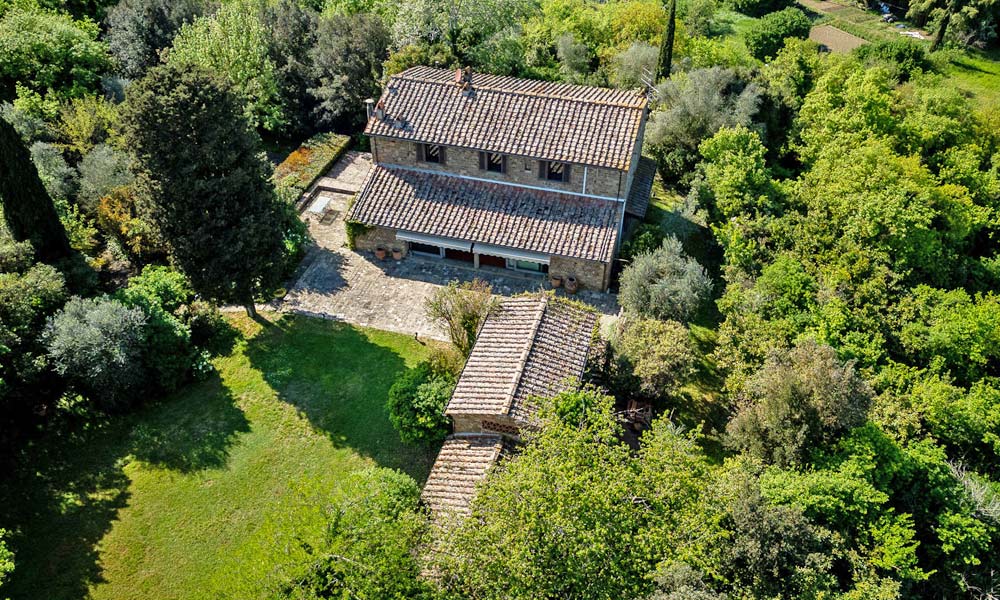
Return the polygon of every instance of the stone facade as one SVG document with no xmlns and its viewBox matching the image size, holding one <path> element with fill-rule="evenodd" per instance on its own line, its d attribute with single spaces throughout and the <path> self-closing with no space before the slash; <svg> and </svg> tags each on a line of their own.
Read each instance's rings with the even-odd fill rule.
<svg viewBox="0 0 1000 600">
<path fill-rule="evenodd" d="M 557 256 L 551 256 L 549 266 L 549 274 L 563 277 L 572 276 L 576 277 L 581 288 L 599 291 L 605 291 L 610 284 L 611 264 Z"/>
<path fill-rule="evenodd" d="M 520 432 L 524 424 L 507 415 L 452 414 L 453 433 L 460 434 L 473 434 L 478 433 L 499 434 L 515 440 L 520 440 Z"/>
<path fill-rule="evenodd" d="M 359 235 L 355 239 L 355 249 L 361 251 L 367 251 L 374 252 L 379 245 L 389 251 L 396 249 L 402 249 L 404 258 L 408 251 L 407 244 L 396 239 L 396 230 L 380 227 L 373 227 L 364 233 Z"/>
<path fill-rule="evenodd" d="M 445 147 L 445 164 L 417 161 L 416 143 L 380 137 L 372 137 L 371 142 L 373 157 L 376 163 L 393 164 L 446 172 L 465 176 L 529 186 L 549 188 L 555 190 L 609 198 L 621 199 L 626 198 L 628 173 L 608 168 L 592 167 L 576 164 L 571 166 L 569 182 L 558 182 L 540 178 L 538 161 L 518 156 L 507 156 L 507 173 L 498 173 L 479 168 L 479 151 L 454 147 Z"/>
</svg>

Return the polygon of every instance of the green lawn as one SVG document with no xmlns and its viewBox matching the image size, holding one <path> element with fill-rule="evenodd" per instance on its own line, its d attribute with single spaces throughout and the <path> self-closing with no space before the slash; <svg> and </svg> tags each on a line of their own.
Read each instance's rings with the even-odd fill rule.
<svg viewBox="0 0 1000 600">
<path fill-rule="evenodd" d="M 429 349 L 410 337 L 301 317 L 287 317 L 265 328 L 242 317 L 232 320 L 241 333 L 231 353 L 215 360 L 216 375 L 132 416 L 115 419 L 72 436 L 43 440 L 26 454 L 30 470 L 20 473 L 0 498 L 0 526 L 19 529 L 14 541 L 17 565 L 10 583 L 0 594 L 11 599 L 181 599 L 254 597 L 255 584 L 279 566 L 297 537 L 307 540 L 321 532 L 320 508 L 349 473 L 374 465 L 401 469 L 423 483 L 435 450 L 416 450 L 402 445 L 388 420 L 383 406 L 394 377 L 426 355 Z"/>
</svg>

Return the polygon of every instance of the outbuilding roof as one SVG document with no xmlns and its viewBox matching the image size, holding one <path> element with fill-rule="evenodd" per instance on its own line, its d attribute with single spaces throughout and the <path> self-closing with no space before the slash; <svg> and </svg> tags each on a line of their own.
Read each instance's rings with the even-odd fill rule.
<svg viewBox="0 0 1000 600">
<path fill-rule="evenodd" d="M 469 85 L 458 83 L 453 70 L 416 66 L 390 78 L 379 101 L 379 111 L 369 119 L 365 133 L 411 141 L 467 148 L 549 160 L 628 170 L 641 128 L 648 99 L 639 91 L 610 89 L 475 73 Z"/>
<path fill-rule="evenodd" d="M 619 202 L 487 182 L 463 180 L 456 186 L 456 179 L 448 175 L 405 167 L 375 165 L 347 216 L 347 220 L 409 232 L 517 249 L 537 253 L 604 262 L 612 261 L 617 238 L 620 207 Z"/>
<path fill-rule="evenodd" d="M 485 478 L 489 468 L 493 466 L 505 451 L 505 441 L 500 435 L 473 434 L 457 434 L 446 439 L 431 470 L 422 492 L 421 497 L 433 513 L 453 511 L 463 515 L 468 514 L 470 504 L 475 495 L 476 485 Z"/>
<path fill-rule="evenodd" d="M 529 419 L 534 409 L 531 398 L 548 396 L 564 391 L 583 377 L 598 316 L 593 311 L 578 307 L 560 299 L 540 294 L 506 299 L 491 311 L 483 325 L 446 409 L 446 415 L 508 416 L 523 422 Z"/>
</svg>

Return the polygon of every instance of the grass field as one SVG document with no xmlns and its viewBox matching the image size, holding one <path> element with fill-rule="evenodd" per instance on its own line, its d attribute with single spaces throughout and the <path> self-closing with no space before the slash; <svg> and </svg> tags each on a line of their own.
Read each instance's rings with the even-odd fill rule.
<svg viewBox="0 0 1000 600">
<path fill-rule="evenodd" d="M 402 469 L 423 483 L 435 449 L 417 450 L 402 445 L 387 418 L 383 407 L 393 378 L 427 354 L 428 348 L 409 337 L 301 317 L 287 317 L 265 328 L 245 318 L 232 319 L 240 333 L 231 352 L 215 360 L 217 374 L 133 415 L 62 438 L 44 440 L 28 452 L 26 469 L 9 488 L 12 496 L 0 498 L 0 525 L 19 530 L 14 542 L 17 568 L 1 596 L 12 600 L 43 599 L 149 600 L 253 597 L 256 583 L 277 567 L 296 538 L 308 540 L 320 534 L 322 523 L 318 508 L 352 472 L 375 465 Z"/>
</svg>

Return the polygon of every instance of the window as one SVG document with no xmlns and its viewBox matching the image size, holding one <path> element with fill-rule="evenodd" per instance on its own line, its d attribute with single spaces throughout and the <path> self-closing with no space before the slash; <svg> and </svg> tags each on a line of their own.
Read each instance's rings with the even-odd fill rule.
<svg viewBox="0 0 1000 600">
<path fill-rule="evenodd" d="M 570 164 L 552 161 L 539 161 L 539 178 L 550 181 L 569 182 Z"/>
<path fill-rule="evenodd" d="M 439 164 L 445 164 L 445 152 L 443 147 L 439 145 L 419 143 L 421 144 L 417 144 L 417 160 L 420 162 Z"/>
<path fill-rule="evenodd" d="M 548 264 L 522 260 L 508 259 L 508 268 L 518 271 L 521 271 L 541 274 L 548 273 Z"/>
<path fill-rule="evenodd" d="M 481 152 L 479 154 L 479 168 L 486 171 L 498 173 L 507 173 L 507 161 L 505 156 L 501 153 Z"/>
</svg>

